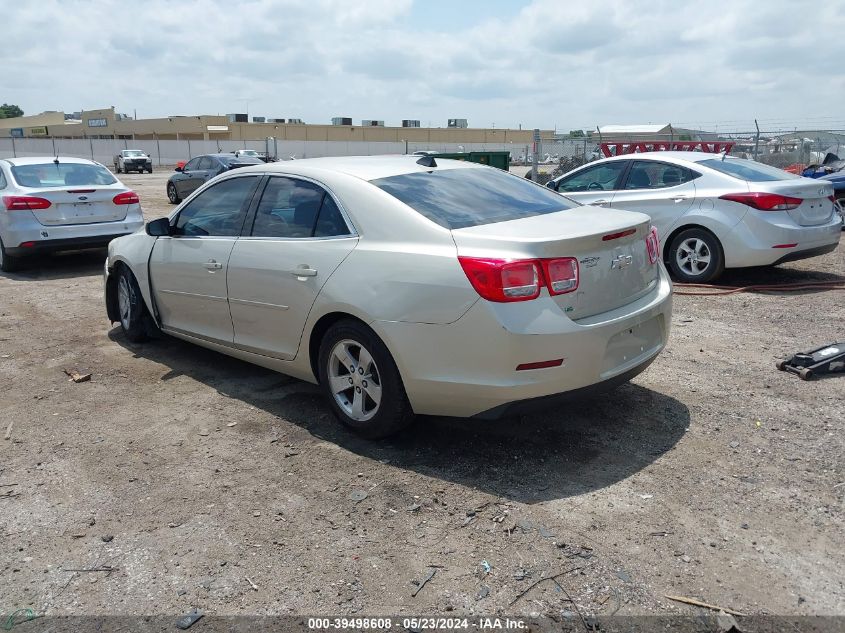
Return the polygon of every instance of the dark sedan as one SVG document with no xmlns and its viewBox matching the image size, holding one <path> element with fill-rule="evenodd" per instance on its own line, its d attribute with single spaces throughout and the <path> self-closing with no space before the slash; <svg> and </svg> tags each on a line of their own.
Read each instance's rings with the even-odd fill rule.
<svg viewBox="0 0 845 633">
<path fill-rule="evenodd" d="M 197 156 L 193 158 L 182 167 L 177 167 L 174 174 L 168 179 L 166 188 L 168 199 L 172 204 L 176 204 L 192 193 L 208 180 L 224 172 L 240 167 L 264 163 L 261 159 L 248 156 L 236 156 L 231 153 L 221 153 Z"/>
</svg>

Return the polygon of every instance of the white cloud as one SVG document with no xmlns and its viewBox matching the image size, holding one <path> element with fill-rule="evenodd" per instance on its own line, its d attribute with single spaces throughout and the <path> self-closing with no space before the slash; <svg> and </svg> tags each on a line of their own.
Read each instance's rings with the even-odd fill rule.
<svg viewBox="0 0 845 633">
<path fill-rule="evenodd" d="M 42 0 L 3 6 L 6 59 L 2 101 L 20 104 L 28 113 L 49 109 L 73 110 L 111 105 L 142 117 L 242 111 L 248 98 L 250 114 L 303 118 L 309 122 L 327 122 L 334 115 L 385 119 L 390 125 L 408 117 L 443 126 L 448 117 L 467 117 L 473 126 L 577 127 L 611 123 L 752 121 L 753 117 L 785 121 L 838 116 L 845 78 L 839 69 L 845 46 L 845 8 L 836 2 L 801 5 L 784 1 L 715 0 L 678 3 L 666 0 L 583 3 L 534 0 L 515 15 L 498 16 L 481 3 L 391 0 L 352 3 L 339 0 L 227 0 L 149 0 L 136 4 L 113 0 Z M 418 11 L 436 11 L 442 16 L 443 30 L 416 29 L 411 18 Z M 447 28 L 455 11 L 476 11 L 477 16 L 464 31 Z"/>
</svg>

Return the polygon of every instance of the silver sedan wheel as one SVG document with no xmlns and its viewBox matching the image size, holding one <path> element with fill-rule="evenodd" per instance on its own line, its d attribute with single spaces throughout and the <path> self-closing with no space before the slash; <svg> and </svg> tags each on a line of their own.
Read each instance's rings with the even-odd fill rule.
<svg viewBox="0 0 845 633">
<path fill-rule="evenodd" d="M 703 240 L 696 238 L 690 238 L 683 241 L 677 249 L 675 256 L 677 265 L 682 271 L 691 276 L 698 276 L 704 273 L 710 265 L 711 261 L 711 252 L 707 245 Z"/>
<path fill-rule="evenodd" d="M 374 417 L 378 412 L 382 397 L 381 379 L 376 364 L 369 351 L 356 341 L 347 339 L 338 342 L 333 348 L 329 356 L 328 376 L 330 389 L 338 405 L 349 417 L 357 421 L 367 421 Z"/>
<path fill-rule="evenodd" d="M 118 303 L 120 322 L 124 330 L 128 330 L 131 322 L 132 298 L 134 293 L 125 275 L 121 275 L 118 284 Z"/>
</svg>

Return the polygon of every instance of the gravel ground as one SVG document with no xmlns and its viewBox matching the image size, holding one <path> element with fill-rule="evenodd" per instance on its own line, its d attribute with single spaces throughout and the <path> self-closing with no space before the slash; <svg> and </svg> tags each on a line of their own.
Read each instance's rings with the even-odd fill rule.
<svg viewBox="0 0 845 633">
<path fill-rule="evenodd" d="M 102 251 L 41 258 L 32 269 L 0 276 L 0 434 L 12 423 L 9 439 L 0 442 L 0 613 L 23 607 L 53 614 L 182 613 L 195 606 L 214 614 L 586 613 L 623 615 L 697 613 L 696 608 L 672 602 L 665 595 L 685 595 L 751 614 L 845 614 L 843 514 L 843 376 L 807 382 L 775 370 L 774 361 L 788 354 L 845 338 L 843 297 L 840 292 L 676 298 L 671 339 L 665 352 L 643 375 L 611 393 L 536 415 L 491 423 L 425 418 L 398 438 L 376 444 L 355 438 L 337 425 L 314 387 L 170 338 L 133 346 L 105 318 L 102 297 Z M 844 249 L 779 268 L 726 273 L 725 284 L 843 279 Z M 140 194 L 148 219 L 170 211 L 164 192 L 166 170 L 122 178 Z M 89 382 L 70 383 L 64 369 L 93 373 Z M 547 581 L 525 592 L 539 578 L 561 572 L 559 588 Z M 436 575 L 412 597 L 432 569 Z"/>
</svg>

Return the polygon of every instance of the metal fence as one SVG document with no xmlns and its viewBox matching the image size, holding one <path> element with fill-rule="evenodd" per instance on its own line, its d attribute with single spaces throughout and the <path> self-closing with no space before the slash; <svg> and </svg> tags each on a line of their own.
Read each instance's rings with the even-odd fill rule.
<svg viewBox="0 0 845 633">
<path fill-rule="evenodd" d="M 88 158 L 110 166 L 116 154 L 123 149 L 140 149 L 152 157 L 154 165 L 172 165 L 202 154 L 234 151 L 238 149 L 252 149 L 262 152 L 267 151 L 281 159 L 332 156 L 371 155 L 412 153 L 419 150 L 447 152 L 494 151 L 524 152 L 524 148 L 510 143 L 426 143 L 380 142 L 293 141 L 276 139 L 248 141 L 156 140 L 34 138 L 0 138 L 0 158 L 61 155 Z"/>
<path fill-rule="evenodd" d="M 590 161 L 605 157 L 600 145 L 619 145 L 620 151 L 635 153 L 642 150 L 635 147 L 638 143 L 650 147 L 660 145 L 663 150 L 670 145 L 690 145 L 698 142 L 705 147 L 721 147 L 727 142 L 732 144 L 730 155 L 749 159 L 792 171 L 799 171 L 808 165 L 821 164 L 829 153 L 845 160 L 845 130 L 794 130 L 770 129 L 762 130 L 696 134 L 632 134 L 624 136 L 602 136 L 596 133 L 583 137 L 556 136 L 552 138 L 542 138 L 538 152 L 540 165 L 553 165 L 571 169 Z M 520 153 L 512 154 L 512 160 L 526 164 L 531 161 L 530 148 L 526 147 Z M 612 146 L 611 153 L 616 154 L 617 148 Z M 563 173 L 555 168 L 555 175 Z"/>
<path fill-rule="evenodd" d="M 594 154 L 596 147 L 596 141 L 591 138 L 583 137 L 564 138 L 560 137 L 548 138 L 550 137 L 541 138 L 538 150 L 540 164 L 556 164 L 562 159 L 579 158 L 583 163 L 598 157 Z M 511 158 L 514 163 L 521 164 L 531 163 L 532 149 L 531 145 L 518 146 L 517 152 L 511 152 Z"/>
<path fill-rule="evenodd" d="M 845 158 L 845 131 L 800 131 L 784 133 L 752 140 L 745 136 L 736 137 L 736 142 L 732 154 L 737 156 L 754 160 L 780 168 L 791 168 L 799 169 L 812 164 L 821 164 L 829 152 L 841 158 Z"/>
<path fill-rule="evenodd" d="M 528 145 L 511 155 L 512 164 L 532 166 L 530 177 L 542 184 L 593 160 L 615 155 L 664 150 L 719 152 L 727 151 L 734 156 L 754 160 L 800 174 L 807 166 L 823 164 L 832 155 L 845 160 L 845 130 L 822 130 L 802 131 L 794 130 L 756 130 L 752 132 L 733 132 L 720 134 L 707 132 L 695 133 L 677 130 L 668 133 L 629 133 L 610 136 L 592 132 L 567 136 L 537 137 L 536 145 Z M 537 170 L 533 168 L 536 150 Z"/>
<path fill-rule="evenodd" d="M 436 143 L 380 142 L 294 141 L 276 139 L 243 141 L 84 139 L 54 138 L 8 138 L 0 138 L 0 157 L 48 156 L 62 155 L 88 158 L 109 165 L 120 149 L 142 149 L 151 156 L 155 165 L 171 165 L 202 154 L 248 149 L 267 151 L 281 159 L 360 155 L 401 154 L 422 150 L 446 152 L 509 151 L 513 165 L 527 165 L 532 161 L 533 148 L 531 144 L 507 143 Z M 845 159 L 845 130 L 755 130 L 751 132 L 708 133 L 699 135 L 629 135 L 625 137 L 603 137 L 596 133 L 582 136 L 557 136 L 540 139 L 538 150 L 540 164 L 550 166 L 558 174 L 590 161 L 603 157 L 600 147 L 601 143 L 648 141 L 729 141 L 733 143 L 731 154 L 783 168 L 795 169 L 811 164 L 821 164 L 828 152 Z"/>
</svg>

